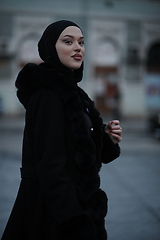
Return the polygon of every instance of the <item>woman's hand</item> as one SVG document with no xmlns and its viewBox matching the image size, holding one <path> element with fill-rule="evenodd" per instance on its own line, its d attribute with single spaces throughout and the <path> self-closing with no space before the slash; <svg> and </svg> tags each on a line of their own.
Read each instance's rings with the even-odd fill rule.
<svg viewBox="0 0 160 240">
<path fill-rule="evenodd" d="M 116 144 L 121 141 L 122 141 L 122 127 L 121 129 L 119 120 L 112 120 L 114 121 L 110 121 L 109 123 L 105 128 L 105 132 L 108 133 L 111 139 L 114 143 L 115 144 Z"/>
</svg>

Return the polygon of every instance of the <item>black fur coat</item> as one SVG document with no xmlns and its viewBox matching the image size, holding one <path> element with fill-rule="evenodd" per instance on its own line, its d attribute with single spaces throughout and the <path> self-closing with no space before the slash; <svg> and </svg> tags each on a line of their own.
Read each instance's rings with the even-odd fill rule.
<svg viewBox="0 0 160 240">
<path fill-rule="evenodd" d="M 94 104 L 83 90 L 77 86 L 77 84 L 67 80 L 63 80 L 50 69 L 46 68 L 45 64 L 38 65 L 32 64 L 27 64 L 19 74 L 16 83 L 18 90 L 17 94 L 20 101 L 24 106 L 26 110 L 26 121 L 24 133 L 21 174 L 22 178 L 18 194 L 10 217 L 3 236 L 2 240 L 65 240 L 107 240 L 107 234 L 104 225 L 104 221 L 107 211 L 107 199 L 106 195 L 100 188 L 100 182 L 99 173 L 102 163 L 107 163 L 113 160 L 119 156 L 120 152 L 118 144 L 114 145 L 107 133 L 104 133 L 104 126 L 97 110 L 95 109 Z"/>
</svg>

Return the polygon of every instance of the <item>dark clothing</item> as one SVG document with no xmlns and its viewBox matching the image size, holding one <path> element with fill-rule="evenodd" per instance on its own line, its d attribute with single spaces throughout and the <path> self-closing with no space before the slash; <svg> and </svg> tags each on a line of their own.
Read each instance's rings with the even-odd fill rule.
<svg viewBox="0 0 160 240">
<path fill-rule="evenodd" d="M 2 240 L 66 240 L 107 240 L 107 235 L 104 225 L 104 221 L 107 211 L 107 199 L 106 195 L 100 188 L 100 182 L 99 173 L 102 163 L 107 163 L 113 160 L 119 156 L 120 152 L 119 146 L 113 143 L 107 133 L 104 132 L 104 126 L 98 112 L 95 108 L 93 103 L 82 89 L 78 87 L 76 83 L 70 82 L 67 79 L 55 78 L 55 73 L 44 64 L 38 66 L 34 64 L 27 64 L 19 74 L 16 84 L 18 91 L 18 97 L 20 101 L 24 106 L 26 110 L 26 121 L 24 135 L 22 158 L 22 179 L 16 201 L 4 233 Z"/>
</svg>

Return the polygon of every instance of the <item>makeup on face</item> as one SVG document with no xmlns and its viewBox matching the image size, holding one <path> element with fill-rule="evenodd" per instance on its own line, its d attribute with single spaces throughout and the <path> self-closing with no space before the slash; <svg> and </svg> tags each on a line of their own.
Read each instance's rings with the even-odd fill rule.
<svg viewBox="0 0 160 240">
<path fill-rule="evenodd" d="M 65 28 L 64 30 L 59 37 L 56 43 L 56 48 L 58 56 L 62 64 L 64 65 L 70 69 L 74 70 L 80 68 L 81 64 L 82 64 L 85 52 L 84 43 L 84 39 L 83 35 L 81 31 L 78 27 L 72 26 Z"/>
</svg>

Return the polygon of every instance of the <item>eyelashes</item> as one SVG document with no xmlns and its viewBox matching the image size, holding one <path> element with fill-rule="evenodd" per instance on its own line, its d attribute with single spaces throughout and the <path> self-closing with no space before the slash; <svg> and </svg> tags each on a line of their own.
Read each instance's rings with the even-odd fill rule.
<svg viewBox="0 0 160 240">
<path fill-rule="evenodd" d="M 69 45 L 73 44 L 72 43 L 72 41 L 68 40 L 63 40 L 63 42 Z"/>
<path fill-rule="evenodd" d="M 68 45 L 71 45 L 73 42 L 74 41 L 68 40 L 64 40 L 62 41 Z M 79 45 L 83 46 L 84 45 L 84 41 L 80 41 L 79 44 Z"/>
<path fill-rule="evenodd" d="M 78 43 L 81 45 L 84 45 L 85 43 L 86 42 L 82 41 Z"/>
</svg>

